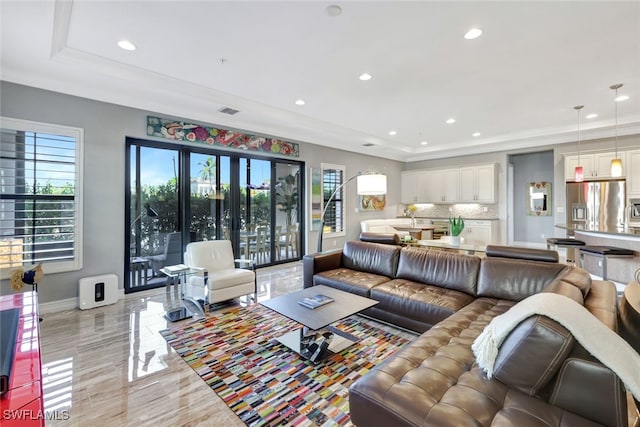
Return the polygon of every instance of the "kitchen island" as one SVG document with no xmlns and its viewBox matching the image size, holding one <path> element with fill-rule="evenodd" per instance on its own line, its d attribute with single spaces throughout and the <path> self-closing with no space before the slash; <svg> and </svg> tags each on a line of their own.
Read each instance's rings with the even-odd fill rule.
<svg viewBox="0 0 640 427">
<path fill-rule="evenodd" d="M 583 241 L 588 245 L 595 246 L 609 246 L 633 250 L 635 254 L 633 258 L 610 259 L 608 268 L 610 279 L 625 284 L 629 283 L 634 277 L 634 273 L 640 266 L 640 228 L 635 227 L 623 228 L 624 227 L 604 229 L 585 226 L 568 226 L 564 224 L 559 224 L 554 227 L 568 231 L 567 235 L 573 234 L 576 239 Z M 599 275 L 601 268 L 600 261 L 585 257 L 585 263 L 584 268 L 591 273 Z"/>
</svg>

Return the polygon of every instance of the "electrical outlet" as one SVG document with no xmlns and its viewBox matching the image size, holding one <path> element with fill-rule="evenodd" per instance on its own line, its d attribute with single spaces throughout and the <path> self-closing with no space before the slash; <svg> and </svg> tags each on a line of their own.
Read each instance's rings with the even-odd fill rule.
<svg viewBox="0 0 640 427">
<path fill-rule="evenodd" d="M 485 206 L 483 209 L 483 210 L 485 213 L 488 212 L 488 207 Z"/>
</svg>

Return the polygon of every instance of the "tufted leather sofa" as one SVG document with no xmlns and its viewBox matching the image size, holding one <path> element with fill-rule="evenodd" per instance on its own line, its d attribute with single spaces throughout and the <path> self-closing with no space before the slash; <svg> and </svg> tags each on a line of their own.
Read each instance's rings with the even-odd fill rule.
<svg viewBox="0 0 640 427">
<path fill-rule="evenodd" d="M 521 323 L 506 339 L 498 355 L 494 377 L 488 380 L 475 363 L 470 345 L 494 317 L 505 312 L 517 302 L 537 292 L 556 292 L 580 303 L 612 329 L 616 329 L 616 290 L 612 282 L 592 281 L 586 272 L 578 268 L 553 262 L 526 260 L 521 252 L 510 257 L 507 250 L 498 249 L 495 256 L 480 258 L 476 256 L 362 242 L 347 242 L 342 251 L 304 256 L 304 287 L 322 284 L 376 299 L 381 302 L 364 313 L 423 334 L 351 386 L 349 396 L 351 419 L 358 426 L 573 426 L 627 426 L 627 405 L 624 387 L 615 375 L 586 352 L 561 325 L 543 316 L 534 316 Z"/>
</svg>

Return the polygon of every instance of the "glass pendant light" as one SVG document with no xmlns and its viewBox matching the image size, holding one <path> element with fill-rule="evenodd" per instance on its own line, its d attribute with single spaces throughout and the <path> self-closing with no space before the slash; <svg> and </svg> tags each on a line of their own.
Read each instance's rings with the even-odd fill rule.
<svg viewBox="0 0 640 427">
<path fill-rule="evenodd" d="M 615 90 L 615 97 L 614 99 L 615 107 L 615 158 L 611 162 L 611 177 L 618 177 L 622 176 L 622 164 L 621 160 L 618 156 L 617 149 L 617 135 L 618 111 L 617 102 L 616 100 L 618 96 L 618 89 L 624 85 L 622 84 L 615 84 L 611 86 L 610 85 L 610 89 Z"/>
<path fill-rule="evenodd" d="M 575 168 L 574 179 L 577 182 L 583 182 L 584 179 L 583 168 L 580 161 L 580 143 L 581 139 L 580 130 L 580 110 L 585 106 L 579 105 L 574 107 L 578 114 L 578 164 Z"/>
</svg>

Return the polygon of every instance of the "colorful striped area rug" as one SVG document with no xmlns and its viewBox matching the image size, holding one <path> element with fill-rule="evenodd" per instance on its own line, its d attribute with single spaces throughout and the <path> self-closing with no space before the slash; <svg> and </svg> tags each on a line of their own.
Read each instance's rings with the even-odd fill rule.
<svg viewBox="0 0 640 427">
<path fill-rule="evenodd" d="M 360 341 L 340 353 L 332 355 L 317 365 L 310 364 L 272 338 L 301 327 L 296 323 L 260 305 L 253 305 L 248 307 L 232 307 L 210 314 L 205 318 L 159 332 L 185 361 L 220 397 L 245 424 L 253 426 L 293 425 L 340 426 L 349 425 L 348 389 L 351 384 L 408 342 L 414 335 L 359 316 L 351 316 L 334 326 L 358 337 Z"/>
</svg>

